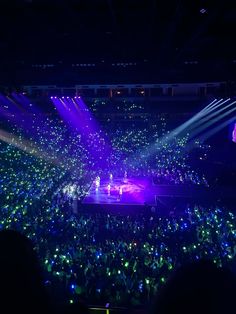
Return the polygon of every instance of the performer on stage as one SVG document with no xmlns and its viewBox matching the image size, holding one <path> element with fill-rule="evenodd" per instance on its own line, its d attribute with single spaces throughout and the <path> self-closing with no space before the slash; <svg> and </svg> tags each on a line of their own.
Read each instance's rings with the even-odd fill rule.
<svg viewBox="0 0 236 314">
<path fill-rule="evenodd" d="M 99 187 L 100 185 L 100 178 L 98 175 L 95 180 L 96 191 Z"/>
<path fill-rule="evenodd" d="M 109 176 L 110 181 L 112 181 L 113 180 L 113 176 L 111 172 Z"/>
<path fill-rule="evenodd" d="M 111 187 L 111 185 L 109 183 L 107 187 L 108 195 L 110 195 Z"/>
<path fill-rule="evenodd" d="M 125 171 L 124 174 L 124 181 L 123 179 L 124 183 L 127 183 L 127 171 Z"/>
</svg>

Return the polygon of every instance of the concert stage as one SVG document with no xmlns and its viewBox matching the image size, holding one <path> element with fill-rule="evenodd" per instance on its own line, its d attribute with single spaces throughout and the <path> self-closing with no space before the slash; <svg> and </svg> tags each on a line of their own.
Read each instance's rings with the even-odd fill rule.
<svg viewBox="0 0 236 314">
<path fill-rule="evenodd" d="M 110 212 L 119 212 L 126 213 L 155 208 L 160 214 L 167 215 L 171 209 L 176 208 L 176 212 L 181 212 L 188 203 L 197 203 L 202 202 L 210 204 L 220 199 L 226 199 L 224 200 L 235 198 L 235 193 L 233 193 L 228 189 L 211 189 L 207 187 L 196 185 L 186 185 L 182 184 L 178 185 L 155 185 L 151 178 L 137 177 L 135 178 L 129 178 L 125 180 L 121 178 L 114 179 L 111 181 L 101 178 L 99 187 L 96 187 L 96 180 L 92 183 L 88 192 L 82 202 L 82 208 L 88 210 L 96 210 L 100 208 L 107 210 Z M 110 185 L 110 192 L 109 189 L 109 183 Z"/>
<path fill-rule="evenodd" d="M 99 187 L 96 187 L 96 181 L 93 182 L 86 196 L 83 200 L 82 204 L 105 204 L 110 205 L 114 204 L 119 205 L 139 205 L 143 206 L 146 204 L 155 205 L 155 196 L 151 191 L 151 183 L 150 179 L 146 178 L 130 178 L 124 179 L 118 178 L 111 180 L 105 179 L 101 179 Z"/>
</svg>

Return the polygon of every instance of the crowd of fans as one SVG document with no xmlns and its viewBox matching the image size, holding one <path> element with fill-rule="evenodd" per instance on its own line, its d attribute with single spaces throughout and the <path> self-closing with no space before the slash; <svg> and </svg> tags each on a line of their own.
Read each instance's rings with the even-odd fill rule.
<svg viewBox="0 0 236 314">
<path fill-rule="evenodd" d="M 23 143 L 24 137 L 36 144 L 38 148 L 37 156 L 28 153 L 10 144 L 0 142 L 0 202 L 1 214 L 0 229 L 16 229 L 31 238 L 38 253 L 44 270 L 45 285 L 56 302 L 72 303 L 79 299 L 91 304 L 100 304 L 104 305 L 108 302 L 113 306 L 143 306 L 150 302 L 167 279 L 172 271 L 186 262 L 208 257 L 218 266 L 228 265 L 233 267 L 236 253 L 236 222 L 234 213 L 230 212 L 221 204 L 186 204 L 184 213 L 161 217 L 155 212 L 138 213 L 131 215 L 79 211 L 75 216 L 72 212 L 73 197 L 68 197 L 67 186 L 75 185 L 78 199 L 82 199 L 87 192 L 92 181 L 97 174 L 113 172 L 114 176 L 118 176 L 128 171 L 129 175 L 144 176 L 152 176 L 156 184 L 194 184 L 208 186 L 207 178 L 191 165 L 190 154 L 184 150 L 188 140 L 187 136 L 166 143 L 159 141 L 166 130 L 166 120 L 162 118 L 149 127 L 138 122 L 130 127 L 115 127 L 109 131 L 103 130 L 110 143 L 106 146 L 102 132 L 93 132 L 86 140 L 76 131 L 72 130 L 59 120 L 39 117 L 34 117 L 28 132 L 22 128 L 13 128 L 12 132 L 18 136 L 18 141 Z M 210 146 L 196 142 L 196 154 L 205 155 Z M 146 159 L 150 146 L 158 143 L 156 153 Z M 97 155 L 93 156 L 95 146 Z"/>
</svg>

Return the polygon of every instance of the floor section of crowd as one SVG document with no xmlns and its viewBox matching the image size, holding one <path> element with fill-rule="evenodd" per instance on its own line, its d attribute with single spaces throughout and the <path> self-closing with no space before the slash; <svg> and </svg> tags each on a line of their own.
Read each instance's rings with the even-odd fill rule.
<svg viewBox="0 0 236 314">
<path fill-rule="evenodd" d="M 225 204 L 216 198 L 214 203 L 202 202 L 187 202 L 183 204 L 183 211 L 175 213 L 170 207 L 166 217 L 160 216 L 157 211 L 138 211 L 132 214 L 99 211 L 91 213 L 83 209 L 73 214 L 73 200 L 83 201 L 96 177 L 108 177 L 112 173 L 113 177 L 121 177 L 127 172 L 129 177 L 142 177 L 151 178 L 155 184 L 190 185 L 209 187 L 207 175 L 192 161 L 198 159 L 203 163 L 211 149 L 210 145 L 195 141 L 192 151 L 185 150 L 189 135 L 165 143 L 159 140 L 168 131 L 167 127 L 168 121 L 162 118 L 149 125 L 139 121 L 125 127 L 116 125 L 104 131 L 109 141 L 109 154 L 102 133 L 95 131 L 86 139 L 57 119 L 46 118 L 41 121 L 39 116 L 34 116 L 30 131 L 15 127 L 11 131 L 17 138 L 18 143 L 25 145 L 24 138 L 37 146 L 37 155 L 28 153 L 12 143 L 0 142 L 0 204 L 1 212 L 0 229 L 6 228 L 18 230 L 31 238 L 39 255 L 44 270 L 45 284 L 52 297 L 59 303 L 72 303 L 79 299 L 91 304 L 140 307 L 149 305 L 174 269 L 187 262 L 207 257 L 219 266 L 228 266 L 235 269 L 236 241 L 236 224 L 235 213 L 226 208 Z M 150 146 L 155 143 L 157 150 L 150 157 Z M 92 155 L 95 149 L 98 155 Z"/>
</svg>

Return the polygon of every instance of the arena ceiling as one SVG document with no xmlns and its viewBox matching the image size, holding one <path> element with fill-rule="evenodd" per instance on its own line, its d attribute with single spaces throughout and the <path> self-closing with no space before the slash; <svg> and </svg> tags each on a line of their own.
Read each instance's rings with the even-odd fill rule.
<svg viewBox="0 0 236 314">
<path fill-rule="evenodd" d="M 168 0 L 162 1 L 152 0 L 24 0 L 2 0 L 1 4 L 0 17 L 0 67 L 4 69 L 13 70 L 19 67 L 26 67 L 35 64 L 52 64 L 103 63 L 126 62 L 146 65 L 156 70 L 167 69 L 176 69 L 186 66 L 195 67 L 209 65 L 214 69 L 218 67 L 218 73 L 226 73 L 235 69 L 236 57 L 236 10 L 235 1 L 217 1 L 201 0 L 197 1 L 183 0 Z"/>
</svg>

